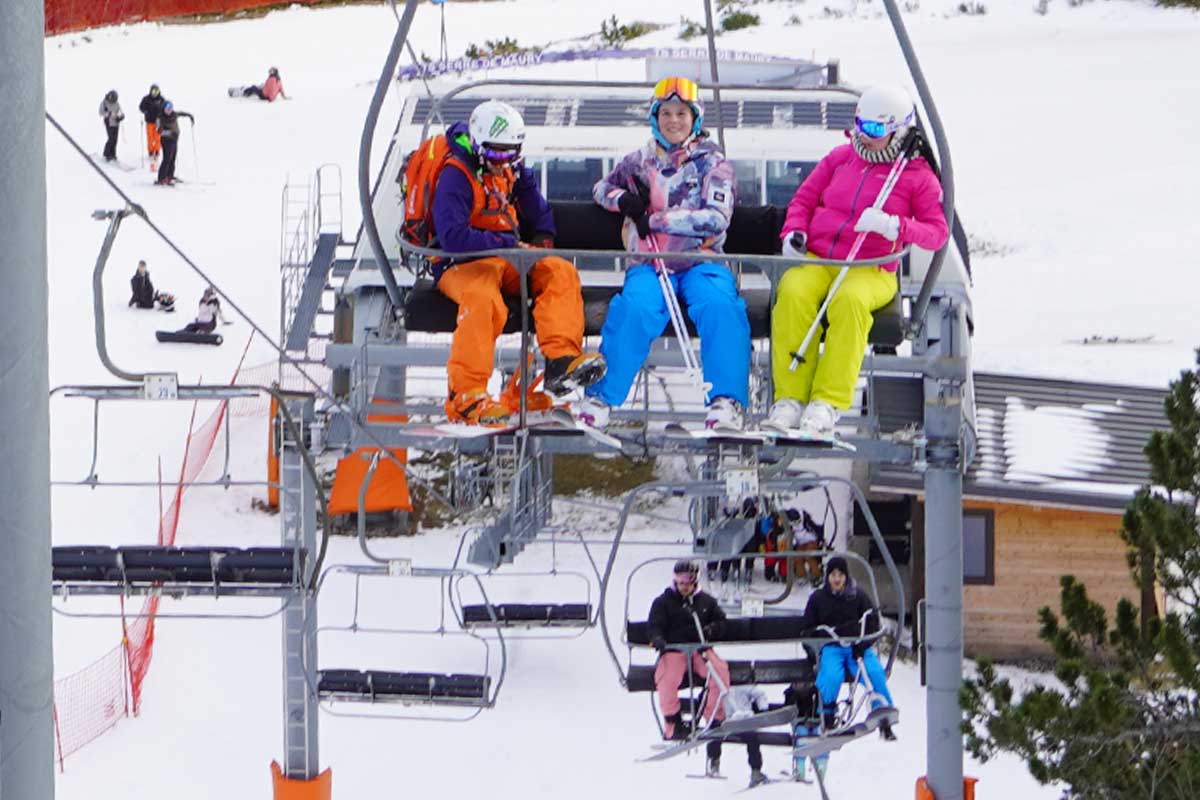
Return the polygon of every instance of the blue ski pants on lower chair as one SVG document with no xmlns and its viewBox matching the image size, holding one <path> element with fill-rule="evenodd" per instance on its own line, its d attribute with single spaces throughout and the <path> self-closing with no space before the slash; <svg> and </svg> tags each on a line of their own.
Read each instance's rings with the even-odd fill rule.
<svg viewBox="0 0 1200 800">
<path fill-rule="evenodd" d="M 862 676 L 857 675 L 858 669 L 851 647 L 831 644 L 824 646 L 820 652 L 818 673 L 816 683 L 826 713 L 834 713 L 839 691 L 847 673 L 865 685 Z M 867 675 L 874 690 L 886 700 L 887 705 L 894 705 L 886 683 L 886 674 L 873 648 L 868 648 L 862 657 Z M 877 699 L 872 701 L 872 708 L 879 708 L 882 704 Z"/>
<path fill-rule="evenodd" d="M 750 354 L 750 332 L 745 303 L 739 295 L 733 273 L 721 264 L 703 262 L 681 272 L 671 272 L 669 277 L 677 296 L 686 303 L 688 315 L 694 323 L 701 341 L 701 359 L 705 381 L 711 383 L 710 397 L 730 397 L 745 407 L 747 403 Z M 603 327 L 600 351 L 608 365 L 605 377 L 585 391 L 614 407 L 623 403 L 654 342 L 670 323 L 670 316 L 654 266 L 639 263 L 627 270 L 622 291 L 611 300 Z"/>
</svg>

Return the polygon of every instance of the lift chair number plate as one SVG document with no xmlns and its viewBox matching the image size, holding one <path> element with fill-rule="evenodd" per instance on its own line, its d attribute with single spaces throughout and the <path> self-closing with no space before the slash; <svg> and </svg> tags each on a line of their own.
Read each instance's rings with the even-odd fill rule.
<svg viewBox="0 0 1200 800">
<path fill-rule="evenodd" d="M 176 373 L 152 373 L 144 375 L 144 398 L 151 400 L 178 400 L 178 379 Z"/>
<path fill-rule="evenodd" d="M 753 469 L 731 469 L 725 473 L 725 482 L 726 496 L 730 501 L 739 502 L 746 497 L 757 496 L 759 492 L 759 484 L 757 471 Z"/>
<path fill-rule="evenodd" d="M 764 614 L 764 602 L 763 598 L 743 597 L 741 601 L 741 617 L 762 617 Z"/>
<path fill-rule="evenodd" d="M 407 558 L 400 559 L 392 559 L 388 561 L 388 574 L 391 576 L 412 576 L 412 560 Z"/>
</svg>

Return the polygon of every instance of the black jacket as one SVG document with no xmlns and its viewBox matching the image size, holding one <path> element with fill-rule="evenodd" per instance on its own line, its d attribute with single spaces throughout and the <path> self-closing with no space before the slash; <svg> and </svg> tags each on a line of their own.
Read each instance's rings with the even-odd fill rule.
<svg viewBox="0 0 1200 800">
<path fill-rule="evenodd" d="M 131 279 L 132 296 L 129 302 L 130 306 L 136 306 L 140 308 L 153 308 L 155 303 L 155 291 L 148 272 L 144 276 L 135 273 Z"/>
<path fill-rule="evenodd" d="M 841 593 L 835 595 L 826 584 L 811 594 L 805 609 L 801 626 L 803 630 L 819 635 L 813 629 L 821 625 L 827 625 L 834 628 L 840 635 L 851 637 L 860 636 L 860 620 L 867 611 L 874 612 L 868 617 L 865 633 L 870 634 L 879 631 L 879 616 L 870 598 L 857 585 L 853 580 L 847 579 L 846 585 Z"/>
<path fill-rule="evenodd" d="M 194 121 L 193 115 L 187 112 L 176 110 L 173 114 L 169 114 L 164 113 L 158 117 L 157 125 L 160 135 L 164 139 L 171 139 L 178 140 L 180 133 L 178 118 L 185 117 Z"/>
<path fill-rule="evenodd" d="M 685 599 L 674 587 L 669 587 L 653 601 L 648 617 L 648 631 L 651 643 L 657 647 L 663 643 L 699 643 L 700 639 L 697 629 L 696 619 L 705 631 L 705 640 L 720 639 L 726 615 L 715 599 L 699 589 Z"/>
<path fill-rule="evenodd" d="M 155 123 L 161 114 L 166 100 L 164 96 L 160 93 L 157 97 L 151 94 L 145 95 L 139 103 L 139 111 L 143 114 L 145 122 L 151 124 Z"/>
</svg>

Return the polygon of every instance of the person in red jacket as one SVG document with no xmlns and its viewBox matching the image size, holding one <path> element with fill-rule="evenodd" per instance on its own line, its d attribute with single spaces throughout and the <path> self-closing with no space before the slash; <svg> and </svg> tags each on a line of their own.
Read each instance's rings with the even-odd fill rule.
<svg viewBox="0 0 1200 800">
<path fill-rule="evenodd" d="M 288 99 L 282 85 L 278 69 L 270 66 L 268 78 L 262 85 L 251 85 L 243 88 L 242 93 L 244 97 L 256 96 L 260 99 L 270 102 L 279 97 Z"/>
<path fill-rule="evenodd" d="M 949 239 L 940 183 L 932 167 L 919 156 L 911 159 L 880 210 L 873 206 L 915 120 L 915 108 L 907 92 L 900 87 L 878 86 L 865 91 L 857 104 L 855 128 L 848 134 L 851 141 L 832 150 L 798 188 L 789 205 L 781 233 L 782 255 L 846 259 L 857 234 L 867 234 L 856 258 L 865 259 L 888 255 L 909 244 L 935 252 Z M 898 260 L 875 267 L 852 268 L 828 304 L 824 354 L 819 353 L 820 337 L 814 335 L 796 371 L 790 370 L 791 363 L 841 267 L 805 264 L 788 270 L 780 281 L 772 314 L 772 366 L 775 400 L 765 426 L 784 430 L 798 428 L 814 434 L 831 434 L 841 411 L 849 408 L 873 320 L 872 312 L 889 304 L 898 289 L 896 274 Z"/>
</svg>

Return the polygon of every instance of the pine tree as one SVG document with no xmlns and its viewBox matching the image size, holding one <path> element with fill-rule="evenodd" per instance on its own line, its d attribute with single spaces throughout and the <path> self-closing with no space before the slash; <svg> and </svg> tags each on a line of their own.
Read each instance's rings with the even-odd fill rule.
<svg viewBox="0 0 1200 800">
<path fill-rule="evenodd" d="M 1145 448 L 1153 484 L 1137 493 L 1123 516 L 1121 535 L 1128 547 L 1128 561 L 1134 582 L 1141 590 L 1142 613 L 1129 599 L 1121 599 L 1111 626 L 1104 607 L 1088 598 L 1085 585 L 1069 575 L 1061 577 L 1061 615 L 1040 608 L 1041 638 L 1051 645 L 1057 658 L 1055 674 L 1062 687 L 1040 686 L 1020 693 L 988 662 L 981 660 L 977 677 L 964 682 L 961 697 L 967 719 L 963 725 L 970 753 L 984 761 L 999 752 L 1012 752 L 1025 759 L 1033 776 L 1042 783 L 1064 783 L 1064 798 L 1094 800 L 1193 800 L 1200 797 L 1200 529 L 1196 505 L 1200 497 L 1200 350 L 1196 370 L 1185 371 L 1171 386 L 1164 406 L 1171 431 L 1154 433 Z M 1155 583 L 1167 600 L 1165 613 L 1160 613 L 1153 601 Z"/>
</svg>

